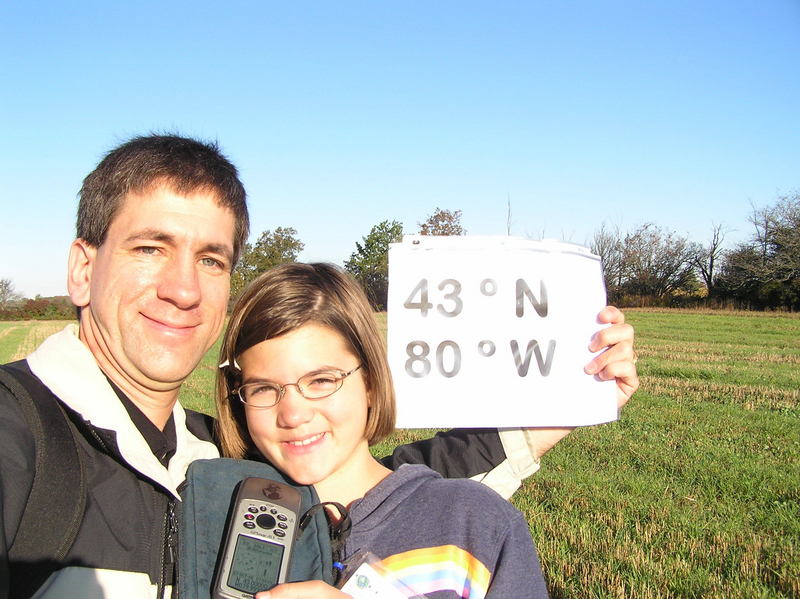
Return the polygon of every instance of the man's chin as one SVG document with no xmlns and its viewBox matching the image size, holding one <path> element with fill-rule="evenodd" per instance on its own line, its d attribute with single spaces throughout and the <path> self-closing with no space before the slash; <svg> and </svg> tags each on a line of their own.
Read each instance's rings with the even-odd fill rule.
<svg viewBox="0 0 800 599">
<path fill-rule="evenodd" d="M 176 361 L 164 360 L 157 361 L 157 363 L 142 365 L 140 371 L 151 384 L 155 390 L 165 391 L 174 389 L 179 387 L 194 370 L 198 366 L 196 362 L 189 363 L 185 360 Z"/>
</svg>

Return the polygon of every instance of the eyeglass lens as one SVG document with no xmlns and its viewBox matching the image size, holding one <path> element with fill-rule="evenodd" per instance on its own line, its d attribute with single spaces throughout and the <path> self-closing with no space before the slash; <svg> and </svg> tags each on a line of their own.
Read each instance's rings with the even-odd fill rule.
<svg viewBox="0 0 800 599">
<path fill-rule="evenodd" d="M 303 376 L 294 385 L 306 399 L 320 399 L 331 395 L 341 387 L 343 380 L 341 373 L 333 372 L 317 372 Z M 269 382 L 262 383 L 250 383 L 242 386 L 239 390 L 240 397 L 246 404 L 258 407 L 267 407 L 275 405 L 283 395 L 285 388 L 294 384 L 280 385 Z"/>
</svg>

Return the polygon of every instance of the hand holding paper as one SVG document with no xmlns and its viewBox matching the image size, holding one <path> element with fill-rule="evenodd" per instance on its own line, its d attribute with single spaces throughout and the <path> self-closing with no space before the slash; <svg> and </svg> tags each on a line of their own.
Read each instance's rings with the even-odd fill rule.
<svg viewBox="0 0 800 599">
<path fill-rule="evenodd" d="M 635 353 L 633 349 L 634 330 L 631 326 L 624 323 L 624 314 L 614 306 L 606 306 L 598 316 L 598 323 L 611 325 L 594 335 L 590 345 L 590 351 L 604 350 L 588 364 L 584 370 L 603 380 L 615 380 L 617 384 L 617 404 L 620 409 L 624 406 L 639 386 L 639 381 L 635 364 Z M 526 442 L 535 459 L 539 459 L 572 431 L 574 427 L 536 427 L 525 429 Z"/>
</svg>

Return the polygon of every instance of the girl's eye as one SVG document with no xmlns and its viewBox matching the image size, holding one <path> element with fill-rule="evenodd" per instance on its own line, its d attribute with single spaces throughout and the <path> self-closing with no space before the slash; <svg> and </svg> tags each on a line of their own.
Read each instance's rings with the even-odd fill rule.
<svg viewBox="0 0 800 599">
<path fill-rule="evenodd" d="M 275 405 L 279 399 L 280 395 L 280 388 L 272 384 L 265 384 L 258 383 L 241 386 L 239 394 L 246 404 L 256 407 L 267 407 Z"/>
<path fill-rule="evenodd" d="M 337 377 L 332 373 L 319 373 L 309 377 L 307 384 L 309 387 L 316 388 L 327 388 L 336 385 Z"/>
<path fill-rule="evenodd" d="M 248 395 L 257 395 L 267 393 L 272 393 L 276 392 L 276 388 L 271 385 L 253 385 L 246 388 Z"/>
</svg>

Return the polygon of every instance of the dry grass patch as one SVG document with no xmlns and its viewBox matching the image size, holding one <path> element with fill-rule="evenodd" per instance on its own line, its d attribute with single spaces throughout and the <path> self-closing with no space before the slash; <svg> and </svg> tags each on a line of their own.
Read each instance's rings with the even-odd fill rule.
<svg viewBox="0 0 800 599">
<path fill-rule="evenodd" d="M 791 409 L 800 409 L 800 390 L 750 385 L 739 385 L 693 380 L 675 377 L 642 377 L 642 387 L 650 393 L 671 398 L 677 401 L 708 401 L 718 403 L 735 403 L 744 409 L 751 410 L 761 408 L 772 410 Z"/>
<path fill-rule="evenodd" d="M 46 338 L 67 326 L 68 321 L 36 321 L 28 330 L 24 339 L 12 356 L 11 360 L 18 360 L 25 357 L 36 349 Z"/>
</svg>

